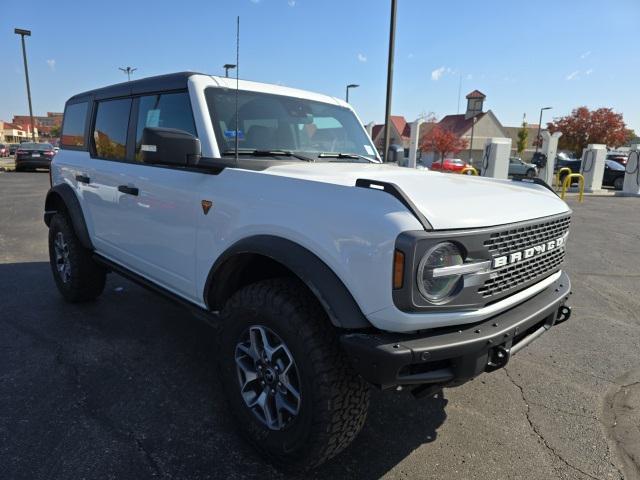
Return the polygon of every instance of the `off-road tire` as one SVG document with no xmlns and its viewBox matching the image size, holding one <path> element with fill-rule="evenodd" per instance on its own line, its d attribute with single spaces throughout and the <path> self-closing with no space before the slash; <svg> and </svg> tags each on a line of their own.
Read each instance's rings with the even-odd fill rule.
<svg viewBox="0 0 640 480">
<path fill-rule="evenodd" d="M 355 439 L 365 422 L 369 401 L 369 387 L 352 368 L 339 345 L 337 333 L 317 301 L 303 285 L 292 279 L 273 279 L 252 284 L 238 291 L 226 304 L 221 314 L 222 326 L 220 334 L 219 365 L 221 379 L 230 409 L 244 438 L 269 461 L 281 469 L 299 471 L 314 468 L 341 452 Z M 241 395 L 234 353 L 240 337 L 251 325 L 261 325 L 270 329 L 282 338 L 293 357 L 299 372 L 301 391 L 301 406 L 299 414 L 282 431 L 271 430 L 261 423 L 246 405 Z"/>
<path fill-rule="evenodd" d="M 49 225 L 49 250 L 50 264 L 55 282 L 61 294 L 68 302 L 77 303 L 91 301 L 98 297 L 104 289 L 107 271 L 93 260 L 91 251 L 82 246 L 67 216 L 63 213 L 56 213 L 52 218 Z M 68 280 L 64 281 L 57 267 L 54 243 L 60 231 L 68 247 L 68 253 L 70 272 Z"/>
</svg>

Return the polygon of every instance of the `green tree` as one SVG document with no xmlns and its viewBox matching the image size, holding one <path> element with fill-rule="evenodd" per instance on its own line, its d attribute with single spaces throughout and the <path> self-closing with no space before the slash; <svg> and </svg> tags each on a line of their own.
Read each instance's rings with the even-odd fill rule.
<svg viewBox="0 0 640 480">
<path fill-rule="evenodd" d="M 51 134 L 50 132 L 51 137 L 59 137 L 60 135 L 60 128 L 59 126 L 55 126 L 51 128 Z"/>
<path fill-rule="evenodd" d="M 518 140 L 516 145 L 518 154 L 521 158 L 526 148 L 528 141 L 528 134 L 527 123 L 523 119 L 522 128 L 518 131 L 517 136 Z"/>
</svg>

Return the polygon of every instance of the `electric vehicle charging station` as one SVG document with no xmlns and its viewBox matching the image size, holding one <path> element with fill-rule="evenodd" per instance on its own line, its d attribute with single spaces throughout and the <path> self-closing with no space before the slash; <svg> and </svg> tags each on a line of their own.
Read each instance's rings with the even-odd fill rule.
<svg viewBox="0 0 640 480">
<path fill-rule="evenodd" d="M 493 137 L 486 140 L 484 152 L 481 167 L 481 176 L 491 177 L 501 179 L 508 179 L 509 160 L 511 149 L 511 139 L 507 138 Z"/>
<path fill-rule="evenodd" d="M 625 170 L 625 174 L 623 188 L 623 195 L 636 196 L 640 196 L 640 146 L 636 146 L 635 149 L 630 151 Z"/>
<path fill-rule="evenodd" d="M 602 183 L 604 174 L 605 160 L 607 152 L 606 146 L 602 144 L 590 144 L 583 152 L 581 164 L 581 173 L 584 177 L 584 191 L 591 193 L 602 189 Z"/>
<path fill-rule="evenodd" d="M 547 130 L 540 132 L 543 139 L 542 152 L 546 157 L 547 161 L 545 166 L 539 168 L 537 177 L 543 181 L 548 185 L 552 185 L 554 178 L 555 163 L 557 152 L 557 147 L 559 139 L 562 135 L 562 132 L 555 132 L 551 135 Z"/>
</svg>

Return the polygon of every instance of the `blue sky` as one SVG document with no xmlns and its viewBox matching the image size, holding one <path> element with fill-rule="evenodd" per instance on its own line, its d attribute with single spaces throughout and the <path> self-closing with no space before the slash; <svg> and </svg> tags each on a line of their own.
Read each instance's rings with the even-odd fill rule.
<svg viewBox="0 0 640 480">
<path fill-rule="evenodd" d="M 47 2 L 36 0 L 3 9 L 0 25 L 3 72 L 0 76 L 0 119 L 11 121 L 12 115 L 28 113 L 19 38 L 13 32 L 14 27 L 33 29 L 33 36 L 27 39 L 35 114 L 62 110 L 65 99 L 77 92 L 125 80 L 118 67 L 129 65 L 139 68 L 133 78 L 184 70 L 221 74 L 223 63 L 235 63 L 235 16 L 241 15 L 241 77 L 343 96 L 346 83 L 356 83 L 362 86 L 351 92 L 351 102 L 364 122 L 383 121 L 390 0 L 294 0 L 124 1 L 120 0 Z M 421 112 L 435 112 L 439 117 L 456 112 L 459 76 L 464 94 L 476 88 L 487 94 L 486 108 L 491 108 L 504 125 L 518 125 L 526 112 L 529 123 L 537 123 L 540 106 L 554 106 L 545 118 L 567 114 L 576 106 L 608 106 L 624 114 L 625 121 L 640 134 L 640 61 L 640 0 L 543 0 L 525 2 L 509 0 L 457 1 L 398 0 L 393 112 L 413 121 Z"/>
</svg>

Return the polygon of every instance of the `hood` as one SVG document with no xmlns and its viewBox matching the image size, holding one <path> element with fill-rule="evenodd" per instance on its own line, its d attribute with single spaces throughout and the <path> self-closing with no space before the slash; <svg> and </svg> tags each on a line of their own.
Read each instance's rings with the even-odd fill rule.
<svg viewBox="0 0 640 480">
<path fill-rule="evenodd" d="M 356 180 L 360 178 L 394 183 L 403 190 L 436 230 L 488 227 L 539 218 L 567 212 L 569 208 L 565 202 L 547 189 L 539 185 L 496 179 L 405 168 L 391 165 L 322 162 L 324 163 L 287 164 L 266 169 L 262 173 L 319 182 L 355 187 Z"/>
</svg>

